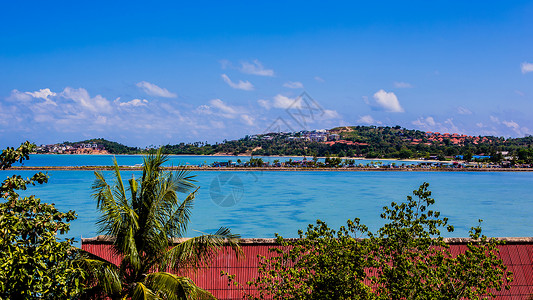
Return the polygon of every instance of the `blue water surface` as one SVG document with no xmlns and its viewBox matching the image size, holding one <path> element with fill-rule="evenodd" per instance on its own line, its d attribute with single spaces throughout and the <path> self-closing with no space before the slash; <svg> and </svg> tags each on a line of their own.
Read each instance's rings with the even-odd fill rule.
<svg viewBox="0 0 533 300">
<path fill-rule="evenodd" d="M 343 225 L 347 219 L 359 218 L 372 229 L 376 229 L 384 223 L 379 217 L 383 207 L 393 201 L 402 201 L 423 182 L 428 182 L 436 202 L 435 209 L 441 211 L 455 227 L 455 232 L 443 234 L 449 237 L 466 237 L 471 226 L 477 225 L 477 219 L 484 219 L 483 226 L 485 235 L 503 237 L 533 236 L 531 222 L 533 211 L 533 172 L 399 172 L 367 171 L 352 172 L 332 171 L 197 171 L 196 175 L 197 185 L 201 187 L 196 199 L 188 235 L 193 237 L 201 232 L 212 232 L 220 226 L 226 226 L 246 238 L 273 237 L 275 232 L 287 237 L 297 237 L 297 229 L 303 229 L 317 219 L 325 220 L 333 229 Z M 80 238 L 98 235 L 96 202 L 91 195 L 91 185 L 94 180 L 94 171 L 64 171 L 54 170 L 49 172 L 50 179 L 48 184 L 31 187 L 23 194 L 35 194 L 44 201 L 54 203 L 61 210 L 75 210 L 79 218 L 73 222 L 68 236 Z M 34 171 L 7 171 L 0 171 L 2 179 L 15 173 L 30 177 Z M 123 171 L 123 179 L 129 179 L 132 175 L 139 176 L 141 171 Z M 111 180 L 111 172 L 104 172 L 105 176 Z"/>
</svg>

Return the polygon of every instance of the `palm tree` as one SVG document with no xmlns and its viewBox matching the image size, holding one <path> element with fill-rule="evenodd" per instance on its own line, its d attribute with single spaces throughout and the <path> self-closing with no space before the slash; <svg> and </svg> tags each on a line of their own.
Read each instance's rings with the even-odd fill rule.
<svg viewBox="0 0 533 300">
<path fill-rule="evenodd" d="M 240 250 L 238 243 L 239 236 L 231 233 L 228 228 L 222 227 L 214 234 L 206 234 L 188 239 L 183 238 L 186 234 L 194 198 L 198 189 L 194 184 L 193 176 L 183 169 L 177 172 L 164 171 L 161 166 L 169 159 L 160 150 L 145 157 L 142 175 L 140 179 L 131 178 L 127 188 L 123 182 L 117 162 L 114 160 L 114 182 L 111 186 L 100 172 L 95 172 L 96 179 L 92 187 L 101 215 L 97 223 L 100 233 L 112 236 L 114 253 L 122 257 L 119 267 L 92 255 L 85 259 L 84 264 L 94 286 L 87 290 L 87 296 L 93 298 L 99 296 L 115 299 L 215 299 L 209 292 L 200 288 L 190 279 L 179 275 L 182 271 L 205 265 L 213 254 L 224 245 L 231 245 L 238 256 Z M 178 198 L 178 192 L 188 195 L 181 202 Z"/>
</svg>

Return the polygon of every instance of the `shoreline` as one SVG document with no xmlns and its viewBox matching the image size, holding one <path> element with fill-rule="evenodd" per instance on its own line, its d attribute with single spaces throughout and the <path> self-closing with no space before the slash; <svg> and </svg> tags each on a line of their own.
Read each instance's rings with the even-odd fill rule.
<svg viewBox="0 0 533 300">
<path fill-rule="evenodd" d="M 191 171 L 239 171 L 243 172 L 256 171 L 274 171 L 303 172 L 307 171 L 318 172 L 322 171 L 331 172 L 356 172 L 361 171 L 366 172 L 370 171 L 387 172 L 448 172 L 533 172 L 533 168 L 423 168 L 419 167 L 405 168 L 384 168 L 362 167 L 340 168 L 314 168 L 292 167 L 200 167 L 189 166 L 185 167 L 163 167 L 163 169 L 172 171 L 184 169 Z M 54 170 L 77 171 L 105 171 L 112 170 L 114 166 L 46 166 L 42 167 L 24 166 L 16 166 L 5 170 L 39 170 L 43 171 Z M 120 170 L 125 170 L 140 171 L 143 167 L 119 166 Z"/>
<path fill-rule="evenodd" d="M 308 160 L 312 160 L 313 156 L 284 155 L 286 156 L 278 155 L 254 155 L 254 156 L 247 154 L 232 155 L 230 154 L 217 153 L 217 154 L 202 155 L 194 154 L 168 154 L 169 157 L 181 157 L 179 156 L 188 157 L 234 157 L 238 159 L 242 157 L 277 158 L 305 158 Z M 347 160 L 345 159 L 359 161 L 357 160 L 374 161 L 400 162 L 437 163 L 452 163 L 457 162 L 461 163 L 463 161 L 459 160 L 446 161 L 432 160 L 408 159 L 382 158 L 376 158 L 354 157 L 339 157 L 344 160 Z M 87 156 L 144 156 L 147 154 L 70 154 L 48 153 L 30 153 L 33 155 L 49 155 L 68 156 L 72 155 Z M 316 157 L 319 159 L 324 159 L 327 157 Z M 335 156 L 329 158 L 335 158 Z"/>
</svg>

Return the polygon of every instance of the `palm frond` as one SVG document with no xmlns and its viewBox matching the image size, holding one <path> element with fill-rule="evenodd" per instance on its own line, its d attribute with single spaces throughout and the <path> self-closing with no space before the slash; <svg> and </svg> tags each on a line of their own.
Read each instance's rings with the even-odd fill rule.
<svg viewBox="0 0 533 300">
<path fill-rule="evenodd" d="M 148 275 L 145 281 L 146 285 L 152 288 L 152 290 L 157 290 L 160 295 L 165 299 L 169 300 L 188 299 L 216 299 L 212 294 L 207 291 L 196 286 L 194 282 L 187 277 L 178 276 L 167 272 L 156 272 Z"/>
<path fill-rule="evenodd" d="M 114 249 L 117 254 L 121 254 L 130 259 L 130 263 L 138 266 L 139 260 L 139 255 L 134 237 L 139 227 L 137 214 L 128 201 L 116 159 L 114 165 L 115 186 L 111 187 L 106 181 L 102 173 L 95 172 L 96 179 L 93 185 L 94 192 L 93 196 L 97 199 L 98 203 L 97 207 L 102 213 L 97 222 L 100 232 L 115 237 Z"/>
<path fill-rule="evenodd" d="M 174 173 L 172 178 L 175 183 L 176 189 L 177 192 L 182 193 L 186 193 L 191 192 L 193 188 L 194 190 L 197 186 L 193 183 L 198 181 L 194 179 L 197 175 L 191 175 L 191 172 L 183 167 Z"/>
<path fill-rule="evenodd" d="M 190 218 L 191 212 L 194 204 L 194 200 L 199 187 L 189 194 L 174 211 L 170 210 L 170 213 L 167 218 L 164 227 L 168 237 L 172 237 L 179 238 L 183 236 L 187 230 L 188 225 Z"/>
<path fill-rule="evenodd" d="M 122 289 L 121 277 L 118 268 L 113 264 L 109 262 L 103 260 L 99 258 L 93 258 L 87 257 L 77 261 L 80 267 L 82 267 L 88 274 L 90 280 L 93 280 L 96 287 L 95 290 L 98 289 L 109 295 L 115 295 L 120 293 Z"/>
<path fill-rule="evenodd" d="M 230 246 L 235 252 L 237 257 L 242 254 L 242 250 L 239 245 L 240 236 L 232 233 L 228 228 L 222 227 L 214 234 L 206 234 L 196 237 L 188 239 L 180 243 L 165 253 L 161 266 L 162 270 L 171 269 L 176 271 L 182 268 L 196 268 L 202 266 L 207 266 L 209 259 L 215 255 L 223 246 Z"/>
<path fill-rule="evenodd" d="M 153 291 L 148 288 L 142 283 L 136 283 L 135 287 L 133 291 L 132 300 L 153 300 L 160 299 Z"/>
</svg>

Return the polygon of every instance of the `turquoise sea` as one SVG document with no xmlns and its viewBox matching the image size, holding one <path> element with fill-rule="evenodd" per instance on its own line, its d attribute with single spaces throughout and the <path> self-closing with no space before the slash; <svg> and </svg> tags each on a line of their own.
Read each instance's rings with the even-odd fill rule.
<svg viewBox="0 0 533 300">
<path fill-rule="evenodd" d="M 358 217 L 372 229 L 376 229 L 383 223 L 379 216 L 383 207 L 393 201 L 402 201 L 423 182 L 429 182 L 436 204 L 434 208 L 446 216 L 455 227 L 455 232 L 444 235 L 450 237 L 466 237 L 471 226 L 477 225 L 477 219 L 484 219 L 482 226 L 486 235 L 504 237 L 533 236 L 532 216 L 533 212 L 533 172 L 393 172 L 373 171 L 357 172 L 313 171 L 204 171 L 196 173 L 197 185 L 201 187 L 197 196 L 189 231 L 190 237 L 202 232 L 211 232 L 222 226 L 226 226 L 245 237 L 273 237 L 275 232 L 287 237 L 296 237 L 298 229 L 303 229 L 317 219 L 325 220 L 333 229 L 343 225 L 347 219 Z M 91 237 L 98 234 L 95 224 L 98 217 L 95 200 L 91 197 L 91 185 L 95 177 L 92 171 L 49 171 L 50 179 L 48 184 L 29 188 L 24 194 L 35 194 L 44 201 L 55 203 L 60 210 L 75 210 L 79 218 L 73 222 L 68 236 L 79 237 Z M 0 171 L 2 179 L 15 173 L 30 177 L 34 171 L 7 171 Z M 77 160 L 80 165 L 87 165 L 95 157 L 83 156 Z M 127 179 L 134 175 L 138 177 L 141 171 L 123 171 L 123 178 Z M 140 157 L 119 156 L 129 163 Z M 31 158 L 27 165 L 40 160 L 38 156 Z M 191 157 L 178 157 L 184 162 Z M 103 173 L 111 180 L 111 172 Z"/>
</svg>

